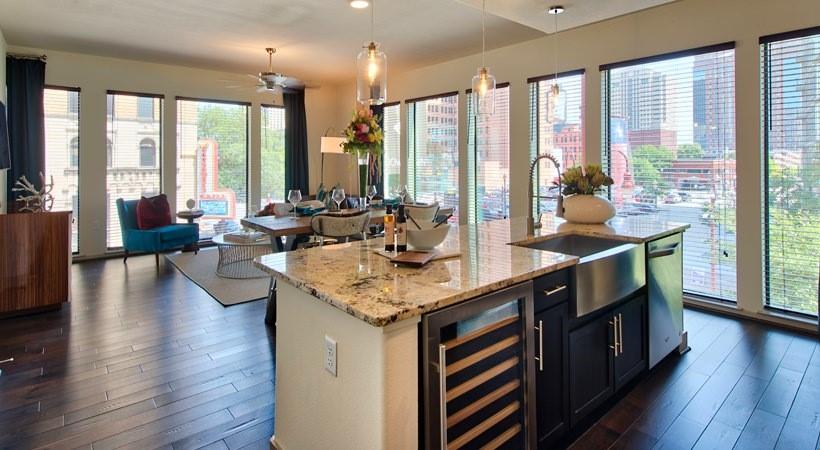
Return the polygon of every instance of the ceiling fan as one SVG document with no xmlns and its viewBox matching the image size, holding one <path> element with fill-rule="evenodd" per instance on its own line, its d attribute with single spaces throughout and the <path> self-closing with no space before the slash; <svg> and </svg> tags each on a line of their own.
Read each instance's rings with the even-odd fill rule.
<svg viewBox="0 0 820 450">
<path fill-rule="evenodd" d="M 268 55 L 268 64 L 266 70 L 255 75 L 249 74 L 247 75 L 257 81 L 255 87 L 257 93 L 265 93 L 294 92 L 299 90 L 316 87 L 314 86 L 306 86 L 304 82 L 296 78 L 277 72 L 273 72 L 272 57 L 276 52 L 276 49 L 270 47 L 265 49 Z M 243 84 L 235 84 L 235 80 L 222 80 L 233 84 L 226 86 L 228 88 L 236 88 L 251 87 Z"/>
</svg>

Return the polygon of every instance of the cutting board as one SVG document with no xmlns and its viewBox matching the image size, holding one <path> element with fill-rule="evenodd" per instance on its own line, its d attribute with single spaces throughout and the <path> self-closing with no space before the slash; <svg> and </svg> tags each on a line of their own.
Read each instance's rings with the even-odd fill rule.
<svg viewBox="0 0 820 450">
<path fill-rule="evenodd" d="M 382 250 L 375 250 L 374 253 L 389 259 L 393 263 L 413 267 L 421 267 L 431 261 L 438 260 L 460 256 L 461 254 L 458 249 L 436 249 L 432 251 L 418 251 L 412 250 L 405 252 L 399 254 Z"/>
</svg>

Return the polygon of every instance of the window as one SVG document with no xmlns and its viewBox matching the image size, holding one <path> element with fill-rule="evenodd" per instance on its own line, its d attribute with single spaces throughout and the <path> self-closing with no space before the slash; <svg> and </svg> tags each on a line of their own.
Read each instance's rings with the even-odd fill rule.
<svg viewBox="0 0 820 450">
<path fill-rule="evenodd" d="M 547 76 L 528 79 L 530 102 L 530 157 L 548 153 L 556 157 L 561 164 L 561 170 L 583 164 L 585 160 L 584 96 L 584 72 L 583 70 L 558 74 L 557 83 L 555 76 Z M 558 172 L 549 160 L 543 160 L 538 164 L 533 191 L 539 198 L 536 202 L 538 212 L 555 211 L 558 190 L 557 185 Z M 550 92 L 556 83 L 560 92 L 557 97 Z"/>
<path fill-rule="evenodd" d="M 79 237 L 78 233 L 79 213 L 75 200 L 79 193 L 79 172 L 80 142 L 78 137 L 79 131 L 79 101 L 80 91 L 76 89 L 55 87 L 47 87 L 44 91 L 45 157 L 45 170 L 46 182 L 53 176 L 54 186 L 51 193 L 54 197 L 53 211 L 73 211 L 74 222 L 72 226 L 72 252 L 78 252 Z M 37 186 L 41 185 L 41 180 L 29 180 Z"/>
<path fill-rule="evenodd" d="M 421 202 L 431 202 L 438 201 L 442 207 L 457 208 L 459 203 L 459 182 L 458 119 L 458 92 L 434 97 L 408 101 L 408 189 L 414 200 Z M 452 220 L 457 221 L 456 214 Z"/>
<path fill-rule="evenodd" d="M 206 238 L 239 228 L 238 221 L 246 215 L 247 205 L 248 104 L 177 98 L 177 208 L 184 209 L 188 199 L 193 199 L 206 214 L 200 219 L 200 237 Z"/>
<path fill-rule="evenodd" d="M 263 204 L 267 204 L 271 202 L 285 202 L 285 149 L 284 145 L 285 127 L 285 111 L 284 107 L 262 105 L 261 168 L 261 192 Z"/>
<path fill-rule="evenodd" d="M 615 182 L 610 193 L 619 215 L 643 215 L 669 221 L 689 223 L 691 227 L 684 235 L 683 255 L 684 291 L 690 294 L 736 302 L 736 229 L 735 216 L 736 200 L 734 84 L 734 43 L 639 60 L 602 66 L 603 112 L 603 162 Z"/>
<path fill-rule="evenodd" d="M 140 141 L 139 148 L 140 167 L 145 168 L 155 168 L 157 164 L 156 144 L 154 140 L 150 138 L 145 138 Z"/>
<path fill-rule="evenodd" d="M 383 130 L 384 134 L 383 147 L 383 182 L 384 184 L 383 193 L 388 195 L 400 187 L 401 163 L 400 146 L 401 132 L 400 103 L 386 104 L 383 110 Z"/>
<path fill-rule="evenodd" d="M 470 195 L 469 218 L 470 223 L 507 218 L 509 214 L 509 189 L 510 185 L 509 154 L 509 135 L 510 131 L 509 114 L 509 88 L 507 83 L 496 86 L 494 115 L 475 118 L 472 109 L 472 93 L 468 93 L 468 115 L 469 191 Z"/>
<path fill-rule="evenodd" d="M 820 28 L 761 38 L 762 97 L 764 178 L 763 204 L 765 301 L 766 307 L 814 316 L 818 316 L 818 256 L 820 252 L 820 157 L 820 39 Z"/>
<path fill-rule="evenodd" d="M 116 205 L 116 199 L 135 200 L 143 196 L 155 195 L 161 192 L 159 161 L 160 147 L 162 140 L 162 97 L 118 92 L 109 92 L 107 96 L 108 117 L 107 124 L 107 173 L 106 177 L 107 219 L 106 241 L 109 249 L 121 248 L 121 230 Z M 139 104 L 151 104 L 153 120 L 148 120 L 138 116 Z"/>
<path fill-rule="evenodd" d="M 138 118 L 149 121 L 154 119 L 154 103 L 153 98 L 149 97 L 137 97 L 137 114 Z"/>
</svg>

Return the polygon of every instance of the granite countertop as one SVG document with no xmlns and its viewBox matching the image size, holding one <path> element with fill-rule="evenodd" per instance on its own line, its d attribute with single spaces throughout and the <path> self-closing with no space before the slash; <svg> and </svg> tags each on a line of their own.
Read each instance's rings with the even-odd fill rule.
<svg viewBox="0 0 820 450">
<path fill-rule="evenodd" d="M 527 238 L 525 218 L 508 219 L 473 225 L 453 226 L 442 247 L 460 250 L 460 256 L 432 262 L 421 268 L 397 267 L 373 251 L 383 249 L 383 238 L 268 255 L 257 258 L 256 265 L 277 278 L 374 326 L 381 327 L 508 287 L 577 264 L 578 257 L 516 246 L 508 244 L 534 242 L 558 235 L 571 233 L 605 237 L 639 243 L 676 233 L 688 228 L 687 224 L 663 222 L 642 216 L 616 218 L 605 225 L 582 225 L 570 224 L 550 215 L 544 215 L 541 228 L 536 230 L 534 238 Z"/>
</svg>

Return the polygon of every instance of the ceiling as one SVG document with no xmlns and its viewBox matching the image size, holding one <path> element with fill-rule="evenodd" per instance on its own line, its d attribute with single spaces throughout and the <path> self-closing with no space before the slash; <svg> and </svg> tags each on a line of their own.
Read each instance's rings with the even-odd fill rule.
<svg viewBox="0 0 820 450">
<path fill-rule="evenodd" d="M 350 7 L 346 0 L 64 0 L 0 0 L 0 27 L 9 45 L 23 46 L 92 54 L 245 73 L 255 73 L 265 68 L 268 58 L 263 48 L 271 46 L 278 49 L 273 61 L 275 70 L 315 83 L 349 80 L 355 76 L 355 57 L 364 41 L 369 39 L 370 10 L 357 10 Z M 376 3 L 376 40 L 382 43 L 391 70 L 402 70 L 435 63 L 480 51 L 480 11 L 455 1 L 435 0 L 383 0 Z M 537 30 L 497 17 L 488 17 L 489 44 L 494 48 L 543 36 Z"/>
<path fill-rule="evenodd" d="M 355 72 L 355 56 L 363 42 L 369 38 L 370 10 L 355 10 L 344 0 L 0 0 L 0 28 L 10 45 L 76 52 L 244 73 L 256 73 L 265 68 L 267 61 L 264 47 L 278 48 L 273 60 L 275 71 L 298 77 L 310 83 L 338 82 L 352 79 Z M 481 0 L 379 0 L 376 4 L 376 40 L 382 42 L 391 70 L 400 71 L 480 52 Z M 536 38 L 553 31 L 553 22 L 543 13 L 550 0 L 488 0 L 487 42 L 490 49 Z M 559 19 L 559 29 L 572 28 L 669 2 L 674 0 L 560 0 L 567 10 Z"/>
<path fill-rule="evenodd" d="M 548 16 L 545 12 L 548 7 L 555 5 L 562 5 L 566 10 L 558 17 L 558 30 L 560 31 L 577 27 L 628 14 L 641 10 L 673 2 L 678 0 L 486 0 L 486 6 L 487 12 L 547 33 L 553 33 L 555 29 L 555 20 L 553 16 Z M 482 6 L 482 0 L 454 0 L 480 10 Z"/>
</svg>

